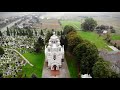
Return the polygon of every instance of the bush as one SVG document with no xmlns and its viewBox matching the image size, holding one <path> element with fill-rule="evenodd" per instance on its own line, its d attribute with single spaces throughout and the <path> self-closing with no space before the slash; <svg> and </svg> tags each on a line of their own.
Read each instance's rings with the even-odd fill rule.
<svg viewBox="0 0 120 90">
<path fill-rule="evenodd" d="M 37 78 L 38 77 L 34 74 L 33 73 L 31 77 L 33 78 Z"/>
<path fill-rule="evenodd" d="M 116 31 L 113 29 L 111 29 L 111 33 L 115 33 Z"/>
</svg>

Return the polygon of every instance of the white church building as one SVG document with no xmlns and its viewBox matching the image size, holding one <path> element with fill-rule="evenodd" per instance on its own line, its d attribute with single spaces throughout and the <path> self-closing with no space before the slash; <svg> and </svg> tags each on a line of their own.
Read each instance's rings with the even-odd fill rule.
<svg viewBox="0 0 120 90">
<path fill-rule="evenodd" d="M 48 64 L 48 67 L 52 70 L 59 70 L 60 67 L 62 67 L 62 61 L 64 58 L 64 46 L 62 46 L 61 47 L 59 38 L 56 34 L 55 36 L 55 32 L 52 33 L 54 34 L 50 37 L 48 45 L 45 45 L 45 62 L 49 63 Z"/>
</svg>

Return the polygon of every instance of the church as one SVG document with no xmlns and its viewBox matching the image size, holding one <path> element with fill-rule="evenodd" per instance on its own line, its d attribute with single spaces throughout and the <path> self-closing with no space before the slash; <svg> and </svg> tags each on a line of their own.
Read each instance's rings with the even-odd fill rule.
<svg viewBox="0 0 120 90">
<path fill-rule="evenodd" d="M 64 46 L 62 46 L 61 47 L 59 38 L 55 33 L 55 32 L 52 33 L 54 34 L 50 37 L 48 45 L 45 45 L 45 62 L 47 62 L 48 66 L 51 70 L 59 70 L 60 68 L 61 66 L 62 68 L 62 60 L 64 60 Z"/>
</svg>

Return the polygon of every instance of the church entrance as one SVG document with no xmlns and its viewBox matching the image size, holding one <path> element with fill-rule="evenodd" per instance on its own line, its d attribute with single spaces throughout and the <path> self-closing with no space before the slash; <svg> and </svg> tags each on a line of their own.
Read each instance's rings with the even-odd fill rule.
<svg viewBox="0 0 120 90">
<path fill-rule="evenodd" d="M 57 66 L 55 64 L 53 67 L 53 70 L 56 70 Z"/>
<path fill-rule="evenodd" d="M 60 73 L 58 69 L 57 65 L 53 65 L 51 72 L 52 77 L 53 76 L 56 76 L 60 74 Z"/>
</svg>

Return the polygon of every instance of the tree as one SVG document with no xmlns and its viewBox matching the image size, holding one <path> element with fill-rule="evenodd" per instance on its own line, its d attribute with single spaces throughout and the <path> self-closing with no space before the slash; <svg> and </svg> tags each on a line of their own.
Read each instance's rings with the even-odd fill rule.
<svg viewBox="0 0 120 90">
<path fill-rule="evenodd" d="M 34 74 L 33 73 L 31 77 L 33 78 L 37 78 L 38 77 Z"/>
<path fill-rule="evenodd" d="M 19 36 L 20 35 L 18 30 L 17 32 L 17 36 Z"/>
<path fill-rule="evenodd" d="M 52 29 L 52 33 L 53 32 L 56 30 Z"/>
<path fill-rule="evenodd" d="M 28 36 L 28 32 L 29 31 L 25 30 L 25 35 Z"/>
<path fill-rule="evenodd" d="M 100 28 L 101 30 L 105 30 L 105 25 L 101 25 Z"/>
<path fill-rule="evenodd" d="M 115 33 L 116 32 L 115 29 L 111 29 L 111 33 Z"/>
<path fill-rule="evenodd" d="M 30 39 L 33 35 L 33 31 L 29 29 L 28 30 L 28 37 L 30 37 Z"/>
<path fill-rule="evenodd" d="M 34 44 L 35 52 L 38 53 L 40 52 L 41 48 L 39 44 L 40 43 L 35 42 Z"/>
<path fill-rule="evenodd" d="M 0 71 L 0 78 L 4 77 L 3 76 L 3 73 L 1 69 Z"/>
<path fill-rule="evenodd" d="M 7 26 L 7 30 L 6 33 L 7 31 L 7 36 L 10 36 L 10 32 L 8 27 Z"/>
<path fill-rule="evenodd" d="M 60 30 L 60 34 L 63 35 L 64 35 L 62 30 L 61 32 Z"/>
<path fill-rule="evenodd" d="M 75 28 L 71 26 L 67 25 L 65 26 L 63 31 L 64 35 L 66 35 L 70 32 L 72 32 L 70 31 L 76 32 Z"/>
<path fill-rule="evenodd" d="M 81 28 L 86 31 L 93 31 L 97 25 L 97 22 L 92 18 L 87 18 L 84 20 L 86 21 L 81 24 Z"/>
<path fill-rule="evenodd" d="M 41 51 L 44 45 L 44 40 L 40 37 L 39 37 L 37 42 L 34 43 L 35 52 L 38 53 Z"/>
<path fill-rule="evenodd" d="M 26 34 L 23 28 L 22 33 L 22 35 L 25 36 Z"/>
<path fill-rule="evenodd" d="M 110 66 L 111 66 L 110 62 L 106 61 L 100 61 L 98 60 L 95 64 L 92 69 L 93 71 L 93 77 L 96 78 L 108 78 L 113 77 L 111 78 L 117 77 L 116 73 L 111 70 Z"/>
<path fill-rule="evenodd" d="M 4 53 L 4 51 L 2 47 L 0 47 L 0 55 L 3 55 Z"/>
<path fill-rule="evenodd" d="M 117 43 L 114 43 L 114 47 L 117 47 Z"/>
<path fill-rule="evenodd" d="M 12 36 L 12 32 L 13 33 L 11 29 L 10 30 L 10 36 Z"/>
<path fill-rule="evenodd" d="M 22 31 L 23 30 L 19 29 L 19 35 L 22 36 L 23 34 L 22 35 Z"/>
<path fill-rule="evenodd" d="M 37 37 L 37 32 L 34 28 L 35 34 Z"/>
<path fill-rule="evenodd" d="M 49 31 L 48 31 L 46 36 L 45 39 L 45 43 L 48 43 L 49 40 L 52 35 L 53 34 Z"/>
<path fill-rule="evenodd" d="M 16 34 L 15 28 L 13 31 L 14 38 Z"/>
<path fill-rule="evenodd" d="M 107 32 L 105 40 L 108 42 L 112 41 L 111 40 L 111 35 L 108 33 Z"/>
<path fill-rule="evenodd" d="M 60 40 L 61 47 L 63 45 L 64 45 L 64 49 L 66 52 L 68 45 L 68 41 L 66 36 L 65 35 L 61 35 Z"/>
<path fill-rule="evenodd" d="M 57 35 L 60 36 L 60 32 L 58 31 L 57 30 Z"/>
<path fill-rule="evenodd" d="M 97 26 L 96 29 L 100 29 L 100 26 Z"/>
<path fill-rule="evenodd" d="M 2 32 L 0 30 L 0 36 L 2 36 Z"/>
<path fill-rule="evenodd" d="M 40 33 L 43 37 L 44 35 L 42 30 L 41 28 L 41 33 Z"/>
<path fill-rule="evenodd" d="M 68 50 L 71 52 L 73 52 L 73 50 L 75 47 L 76 46 L 83 41 L 81 37 L 76 34 L 77 33 L 72 31 L 70 32 L 69 32 L 67 36 L 68 42 Z"/>
<path fill-rule="evenodd" d="M 110 26 L 110 29 L 113 29 L 113 26 Z"/>
<path fill-rule="evenodd" d="M 37 42 L 41 45 L 39 46 L 44 46 L 44 40 L 40 37 L 39 37 Z"/>
<path fill-rule="evenodd" d="M 77 60 L 80 67 L 78 67 L 82 70 L 80 70 L 82 74 L 87 74 L 85 73 L 90 74 L 92 73 L 92 68 L 97 61 L 98 59 L 98 52 L 97 47 L 93 44 L 86 40 L 83 40 L 85 41 L 81 41 L 83 42 L 79 44 L 74 48 L 73 53 Z"/>
</svg>

